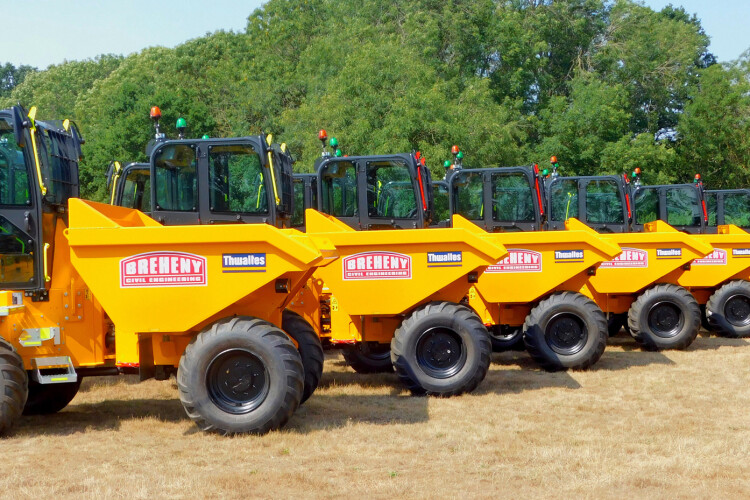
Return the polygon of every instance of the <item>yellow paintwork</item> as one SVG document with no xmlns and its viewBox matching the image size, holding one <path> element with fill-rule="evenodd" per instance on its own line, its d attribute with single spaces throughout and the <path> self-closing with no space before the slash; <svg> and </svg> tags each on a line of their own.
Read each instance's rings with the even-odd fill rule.
<svg viewBox="0 0 750 500">
<path fill-rule="evenodd" d="M 400 321 L 400 316 L 429 301 L 440 300 L 459 302 L 471 287 L 467 275 L 473 272 L 478 272 L 505 256 L 507 252 L 502 243 L 487 240 L 485 231 L 467 221 L 459 228 L 422 230 L 355 231 L 335 218 L 308 208 L 306 212 L 307 233 L 322 236 L 331 241 L 340 257 L 335 262 L 323 268 L 316 268 L 314 278 L 294 301 L 293 309 L 307 318 L 314 315 L 321 302 L 330 306 L 330 339 L 334 342 L 349 342 L 365 340 L 388 342 Z M 460 253 L 460 262 L 428 263 L 428 254 L 443 252 Z M 396 253 L 396 268 L 386 270 L 383 258 L 378 252 Z M 396 277 L 379 277 L 378 273 L 402 273 Z"/>
</svg>

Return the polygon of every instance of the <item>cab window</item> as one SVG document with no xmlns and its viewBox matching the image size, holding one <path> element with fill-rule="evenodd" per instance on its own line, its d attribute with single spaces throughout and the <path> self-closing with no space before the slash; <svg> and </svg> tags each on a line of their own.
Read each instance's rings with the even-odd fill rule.
<svg viewBox="0 0 750 500">
<path fill-rule="evenodd" d="M 705 199 L 707 208 L 708 220 L 708 226 L 717 226 L 717 221 L 718 195 L 715 193 L 711 193 L 705 192 Z"/>
<path fill-rule="evenodd" d="M 157 209 L 168 211 L 197 211 L 197 180 L 196 157 L 194 149 L 188 145 L 181 144 L 167 146 L 158 151 L 154 157 L 155 173 L 155 188 Z"/>
<path fill-rule="evenodd" d="M 417 219 L 416 197 L 412 183 L 408 166 L 404 163 L 399 161 L 379 161 L 375 162 L 368 162 L 366 166 L 368 215 L 377 218 Z"/>
<path fill-rule="evenodd" d="M 151 200 L 150 195 L 151 191 L 149 170 L 143 169 L 129 170 L 124 180 L 121 203 L 121 206 L 138 209 L 143 212 L 151 212 Z"/>
<path fill-rule="evenodd" d="M 16 144 L 12 126 L 10 122 L 5 119 L 0 119 L 0 205 L 26 206 L 31 204 L 29 180 L 22 150 Z"/>
<path fill-rule="evenodd" d="M 702 210 L 697 189 L 692 187 L 667 188 L 666 194 L 667 216 L 667 221 L 670 225 L 681 226 L 701 226 Z"/>
<path fill-rule="evenodd" d="M 579 218 L 578 201 L 578 182 L 573 179 L 559 179 L 552 182 L 549 194 L 551 207 L 550 214 L 550 219 L 554 221 L 565 221 L 570 218 Z"/>
<path fill-rule="evenodd" d="M 636 191 L 633 201 L 635 208 L 635 219 L 637 224 L 645 224 L 659 219 L 660 210 L 659 195 L 657 189 L 645 188 L 641 188 Z"/>
<path fill-rule="evenodd" d="M 209 197 L 210 209 L 215 212 L 234 212 L 250 214 L 268 214 L 268 201 L 266 191 L 266 184 L 260 157 L 250 145 L 210 146 L 208 155 L 209 165 Z"/>
<path fill-rule="evenodd" d="M 746 227 L 750 226 L 750 196 L 746 193 L 730 193 L 724 194 L 724 222 L 727 224 L 733 224 L 742 227 Z"/>
<path fill-rule="evenodd" d="M 444 185 L 435 183 L 433 184 L 434 216 L 434 221 L 438 222 L 450 219 L 449 198 L 448 188 Z"/>
<path fill-rule="evenodd" d="M 534 205 L 532 188 L 526 175 L 520 172 L 512 173 L 496 173 L 492 175 L 493 219 L 497 221 L 508 221 L 531 222 L 535 221 Z"/>
<path fill-rule="evenodd" d="M 345 161 L 337 162 L 332 162 L 322 167 L 321 174 L 322 208 L 325 213 L 338 217 L 354 217 L 358 216 L 358 210 L 357 206 L 358 192 L 356 178 L 356 166 L 351 162 Z"/>
<path fill-rule="evenodd" d="M 611 224 L 624 224 L 624 219 L 623 206 L 618 187 L 616 182 L 611 180 L 593 180 L 586 185 L 586 219 L 588 223 Z"/>
<path fill-rule="evenodd" d="M 479 172 L 461 172 L 456 174 L 453 180 L 454 192 L 454 204 L 456 213 L 470 220 L 480 220 L 484 218 L 483 195 L 483 174 Z"/>
<path fill-rule="evenodd" d="M 291 223 L 292 227 L 302 226 L 304 223 L 304 209 L 305 211 L 304 196 L 305 184 L 304 179 L 293 178 L 294 200 L 294 207 L 291 219 Z"/>
</svg>

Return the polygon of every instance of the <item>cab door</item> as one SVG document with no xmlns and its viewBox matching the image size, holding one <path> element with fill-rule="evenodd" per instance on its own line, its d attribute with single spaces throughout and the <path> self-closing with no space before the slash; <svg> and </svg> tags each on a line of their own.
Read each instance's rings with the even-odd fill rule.
<svg viewBox="0 0 750 500">
<path fill-rule="evenodd" d="M 33 164 L 29 155 L 30 137 L 23 128 L 20 116 L 14 117 L 12 113 L 0 113 L 0 289 L 13 290 L 39 290 L 44 288 L 43 249 L 41 234 L 41 194 L 35 183 Z M 22 148 L 19 144 L 18 139 L 26 146 Z"/>
</svg>

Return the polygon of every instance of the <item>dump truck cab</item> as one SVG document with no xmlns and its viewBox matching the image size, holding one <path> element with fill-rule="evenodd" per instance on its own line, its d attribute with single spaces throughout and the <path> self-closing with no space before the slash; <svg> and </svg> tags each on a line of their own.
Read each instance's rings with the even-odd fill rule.
<svg viewBox="0 0 750 500">
<path fill-rule="evenodd" d="M 150 165 L 146 163 L 130 163 L 123 167 L 119 161 L 112 161 L 109 166 L 107 173 L 106 189 L 110 196 L 110 204 L 139 210 L 147 214 L 151 214 L 151 186 Z"/>
<path fill-rule="evenodd" d="M 0 112 L 0 287 L 5 290 L 20 290 L 37 300 L 46 300 L 54 246 L 58 218 L 67 221 L 67 199 L 78 196 L 78 161 L 81 155 L 81 138 L 75 125 L 71 122 L 44 122 L 35 120 L 35 107 L 28 114 L 20 105 Z"/>
<path fill-rule="evenodd" d="M 706 233 L 708 219 L 702 182 L 690 184 L 658 185 L 650 186 L 634 185 L 632 189 L 632 197 L 634 209 L 634 219 L 631 226 L 633 231 L 642 231 L 645 223 L 657 220 L 663 220 L 679 231 L 694 234 L 701 234 Z"/>
<path fill-rule="evenodd" d="M 150 201 L 152 217 L 162 223 L 169 225 L 251 223 L 265 223 L 281 228 L 291 226 L 293 199 L 292 160 L 284 145 L 273 144 L 270 137 L 254 136 L 226 139 L 182 139 L 161 141 L 154 146 L 150 154 L 150 174 L 151 186 Z"/>
<path fill-rule="evenodd" d="M 429 226 L 432 219 L 433 203 L 430 173 L 419 152 L 399 154 L 343 157 L 322 157 L 316 163 L 318 198 L 318 210 L 335 217 L 356 230 L 423 228 Z"/>
<path fill-rule="evenodd" d="M 457 170 L 449 177 L 451 213 L 460 215 L 490 232 L 538 231 L 544 228 L 544 192 L 538 166 L 520 166 L 515 167 L 486 168 Z"/>
<path fill-rule="evenodd" d="M 631 220 L 630 186 L 624 177 L 614 175 L 602 176 L 551 177 L 545 180 L 547 199 L 547 228 L 551 230 L 564 229 L 567 218 L 575 218 L 601 233 L 616 233 L 629 232 Z"/>
<path fill-rule="evenodd" d="M 746 230 L 750 229 L 750 189 L 725 189 L 723 190 L 705 190 L 705 196 L 708 215 L 707 232 L 716 234 L 718 225 L 733 224 Z"/>
</svg>

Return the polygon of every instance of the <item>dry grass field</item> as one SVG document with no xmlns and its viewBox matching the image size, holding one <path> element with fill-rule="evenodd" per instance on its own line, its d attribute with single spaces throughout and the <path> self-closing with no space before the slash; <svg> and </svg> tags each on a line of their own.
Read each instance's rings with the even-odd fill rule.
<svg viewBox="0 0 750 500">
<path fill-rule="evenodd" d="M 182 411 L 174 381 L 137 384 L 129 377 L 88 379 L 70 407 L 54 416 L 26 418 L 0 444 L 4 465 L 0 481 L 0 497 L 13 499 L 51 497 L 140 498 L 223 497 L 264 498 L 315 497 L 358 498 L 574 497 L 750 498 L 750 341 L 700 337 L 687 352 L 648 353 L 640 351 L 628 336 L 614 338 L 594 371 L 550 374 L 536 369 L 525 353 L 495 354 L 489 375 L 474 394 L 451 399 L 415 398 L 403 392 L 395 375 L 364 376 L 353 373 L 335 353 L 327 359 L 322 387 L 296 414 L 284 430 L 267 435 L 226 438 L 199 433 Z"/>
</svg>

